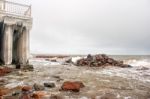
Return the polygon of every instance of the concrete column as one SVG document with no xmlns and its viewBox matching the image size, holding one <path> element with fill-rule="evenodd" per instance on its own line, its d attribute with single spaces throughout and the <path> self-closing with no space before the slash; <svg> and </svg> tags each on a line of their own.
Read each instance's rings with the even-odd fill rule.
<svg viewBox="0 0 150 99">
<path fill-rule="evenodd" d="M 13 26 L 9 25 L 5 25 L 5 28 L 3 36 L 2 45 L 2 55 L 3 53 L 2 57 L 2 61 L 3 61 L 5 65 L 8 65 L 12 63 L 12 51 L 13 37 Z"/>
<path fill-rule="evenodd" d="M 19 38 L 18 45 L 18 55 L 19 63 L 24 65 L 28 64 L 29 54 L 29 29 L 25 28 L 24 28 L 22 33 Z"/>
<path fill-rule="evenodd" d="M 0 0 L 0 10 L 5 10 L 5 0 Z"/>
</svg>

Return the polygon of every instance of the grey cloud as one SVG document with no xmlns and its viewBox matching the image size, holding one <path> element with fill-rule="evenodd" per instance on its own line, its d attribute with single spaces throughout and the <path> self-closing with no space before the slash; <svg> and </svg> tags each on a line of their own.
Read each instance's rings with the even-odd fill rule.
<svg viewBox="0 0 150 99">
<path fill-rule="evenodd" d="M 29 2 L 31 2 L 33 7 L 33 17 L 34 21 L 33 28 L 31 32 L 31 52 L 33 53 L 37 52 L 44 53 L 68 53 L 73 54 L 100 53 L 102 52 L 112 54 L 150 54 L 150 39 L 149 41 L 150 33 L 150 0 L 41 0 L 43 1 L 37 0 L 33 0 Z"/>
</svg>

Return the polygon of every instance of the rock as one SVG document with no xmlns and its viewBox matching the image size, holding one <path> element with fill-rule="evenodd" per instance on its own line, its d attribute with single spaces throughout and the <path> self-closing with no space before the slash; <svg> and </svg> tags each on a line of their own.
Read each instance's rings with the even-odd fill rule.
<svg viewBox="0 0 150 99">
<path fill-rule="evenodd" d="M 85 85 L 81 82 L 74 82 L 66 81 L 66 83 L 65 81 L 61 87 L 62 90 L 64 91 L 68 91 L 79 92 L 81 87 L 82 89 L 84 86 Z"/>
<path fill-rule="evenodd" d="M 65 63 L 73 63 L 72 60 L 72 58 L 70 58 L 66 60 Z"/>
<path fill-rule="evenodd" d="M 12 93 L 12 96 L 16 96 L 20 94 L 22 92 L 18 91 L 16 91 Z"/>
<path fill-rule="evenodd" d="M 24 65 L 22 69 L 24 70 L 33 71 L 34 69 L 33 65 L 26 65 L 25 67 Z"/>
<path fill-rule="evenodd" d="M 6 95 L 10 93 L 11 91 L 11 90 L 7 88 L 4 88 L 0 89 L 0 96 Z"/>
<path fill-rule="evenodd" d="M 51 94 L 50 99 L 64 99 L 61 97 L 56 95 L 52 95 Z"/>
<path fill-rule="evenodd" d="M 37 91 L 41 91 L 45 89 L 44 86 L 44 85 L 39 84 L 35 83 L 33 86 L 33 88 Z"/>
<path fill-rule="evenodd" d="M 124 64 L 123 65 L 123 61 L 118 61 L 112 58 L 111 58 L 104 54 L 93 55 L 93 56 L 89 54 L 87 57 L 88 58 L 84 58 L 77 60 L 76 65 L 79 66 L 84 66 L 95 67 L 99 67 L 112 66 L 116 66 L 124 68 L 127 67 L 132 67 L 130 65 Z"/>
<path fill-rule="evenodd" d="M 21 88 L 23 89 L 21 90 L 26 92 L 27 91 L 31 91 L 32 89 L 32 87 L 30 86 L 24 86 Z"/>
<path fill-rule="evenodd" d="M 46 87 L 53 88 L 55 87 L 55 83 L 44 83 L 45 88 Z"/>
<path fill-rule="evenodd" d="M 0 83 L 5 83 L 7 81 L 4 79 L 0 79 Z"/>
<path fill-rule="evenodd" d="M 4 96 L 6 97 L 2 98 L 3 99 L 19 99 L 19 96 Z M 1 99 L 1 98 L 0 97 L 0 99 Z"/>
<path fill-rule="evenodd" d="M 139 69 L 136 70 L 149 70 L 149 68 L 145 67 L 142 67 Z"/>
<path fill-rule="evenodd" d="M 51 62 L 57 62 L 57 60 L 55 59 L 51 59 Z"/>
<path fill-rule="evenodd" d="M 32 99 L 30 94 L 22 94 L 20 98 L 18 99 Z"/>
<path fill-rule="evenodd" d="M 0 76 L 3 76 L 11 72 L 12 72 L 12 68 L 4 67 L 0 67 Z"/>
<path fill-rule="evenodd" d="M 60 79 L 60 76 L 54 75 L 51 77 L 55 78 Z"/>
<path fill-rule="evenodd" d="M 22 93 L 19 99 L 31 99 L 32 87 L 30 86 L 23 86 L 22 89 Z"/>
<path fill-rule="evenodd" d="M 87 60 L 93 60 L 93 56 L 92 58 L 91 54 L 88 54 L 87 56 Z"/>
<path fill-rule="evenodd" d="M 119 66 L 123 68 L 132 67 L 132 66 L 127 64 L 123 64 Z"/>
<path fill-rule="evenodd" d="M 32 98 L 35 99 L 43 99 L 43 98 L 46 94 L 44 93 L 46 92 L 38 91 L 34 93 L 33 92 Z"/>
</svg>

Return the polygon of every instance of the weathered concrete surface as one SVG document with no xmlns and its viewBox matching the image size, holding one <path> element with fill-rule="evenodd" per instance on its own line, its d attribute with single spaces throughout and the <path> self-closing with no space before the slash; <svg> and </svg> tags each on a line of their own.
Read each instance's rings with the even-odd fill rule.
<svg viewBox="0 0 150 99">
<path fill-rule="evenodd" d="M 27 28 L 23 28 L 22 34 L 20 36 L 18 40 L 18 55 L 19 63 L 24 65 L 28 63 L 29 53 L 29 30 Z"/>
<path fill-rule="evenodd" d="M 31 5 L 26 5 L 13 2 L 9 1 L 9 2 L 5 0 L 1 0 L 0 3 L 0 65 L 1 63 L 5 65 L 16 64 L 24 65 L 28 64 L 29 52 L 29 31 L 31 30 L 32 26 L 31 8 Z M 20 9 L 24 9 L 25 10 L 22 10 Z M 7 8 L 5 7 L 6 5 L 7 7 Z"/>
<path fill-rule="evenodd" d="M 0 62 L 4 64 L 4 65 L 17 64 L 25 65 L 28 64 L 29 54 L 29 32 L 31 28 L 31 24 L 28 19 L 27 24 L 25 20 L 17 19 L 19 20 L 7 17 L 6 19 L 5 17 L 3 22 L 1 22 L 0 29 L 1 29 L 0 36 Z"/>
<path fill-rule="evenodd" d="M 12 48 L 13 34 L 13 26 L 9 25 L 5 25 L 5 26 L 4 30 L 5 28 L 4 33 L 2 39 L 2 59 L 4 64 L 9 65 L 12 63 Z"/>
</svg>

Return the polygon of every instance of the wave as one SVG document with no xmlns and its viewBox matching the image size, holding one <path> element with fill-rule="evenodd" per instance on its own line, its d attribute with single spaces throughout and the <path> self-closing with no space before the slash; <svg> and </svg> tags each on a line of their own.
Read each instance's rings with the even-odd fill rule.
<svg viewBox="0 0 150 99">
<path fill-rule="evenodd" d="M 127 64 L 129 64 L 133 66 L 145 66 L 148 67 L 146 66 L 150 67 L 150 60 L 148 59 L 143 59 L 139 60 L 134 59 L 130 60 L 123 61 Z"/>
</svg>

